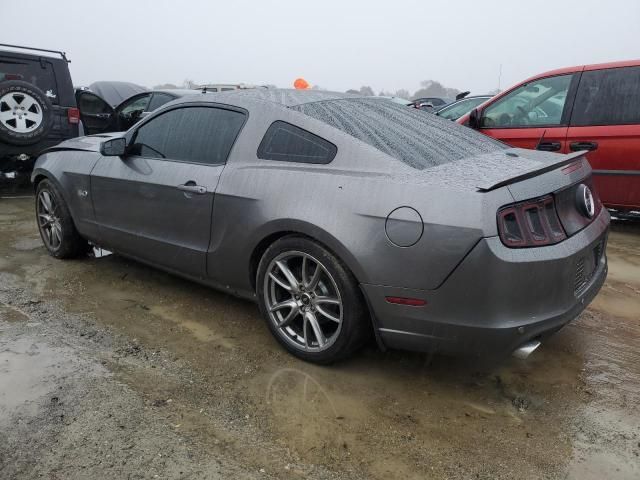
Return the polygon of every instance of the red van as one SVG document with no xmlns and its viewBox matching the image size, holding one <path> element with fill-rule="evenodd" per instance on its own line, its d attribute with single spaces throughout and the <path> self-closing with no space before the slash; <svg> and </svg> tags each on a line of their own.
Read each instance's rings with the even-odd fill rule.
<svg viewBox="0 0 640 480">
<path fill-rule="evenodd" d="M 594 183 L 601 199 L 607 207 L 623 211 L 640 210 L 640 60 L 559 69 L 535 76 L 499 94 L 459 119 L 458 123 L 464 124 L 516 147 L 564 153 L 581 150 L 589 150 L 587 156 L 593 169 Z"/>
</svg>

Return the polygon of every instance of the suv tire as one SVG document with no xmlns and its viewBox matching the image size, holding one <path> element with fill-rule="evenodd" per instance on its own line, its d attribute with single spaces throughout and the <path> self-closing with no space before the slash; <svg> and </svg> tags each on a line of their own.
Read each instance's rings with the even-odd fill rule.
<svg viewBox="0 0 640 480">
<path fill-rule="evenodd" d="M 15 145 L 30 145 L 38 142 L 47 136 L 52 124 L 52 104 L 42 90 L 27 82 L 16 80 L 7 81 L 0 82 L 0 142 Z"/>
</svg>

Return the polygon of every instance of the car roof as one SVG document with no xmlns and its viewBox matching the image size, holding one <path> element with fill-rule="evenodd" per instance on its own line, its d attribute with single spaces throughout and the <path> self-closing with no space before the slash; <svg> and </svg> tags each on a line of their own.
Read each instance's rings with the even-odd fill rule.
<svg viewBox="0 0 640 480">
<path fill-rule="evenodd" d="M 580 72 L 585 71 L 625 67 L 640 66 L 640 59 L 635 60 L 631 60 L 612 62 L 597 64 L 591 64 L 568 67 L 565 67 L 548 71 L 532 76 L 517 84 L 518 85 L 532 81 L 537 79 L 556 75 Z"/>
<path fill-rule="evenodd" d="M 313 102 L 328 101 L 333 100 L 355 98 L 362 98 L 362 95 L 326 91 L 312 90 L 305 90 L 270 88 L 261 88 L 259 89 L 241 89 L 230 91 L 210 94 L 212 97 L 221 98 L 243 98 L 267 102 L 277 104 L 286 107 L 291 107 Z"/>
<path fill-rule="evenodd" d="M 197 95 L 203 92 L 199 89 L 155 89 L 151 91 L 154 93 L 165 93 L 181 97 L 189 95 Z"/>
<path fill-rule="evenodd" d="M 33 60 L 37 60 L 41 57 L 47 58 L 47 60 L 61 60 L 66 63 L 70 63 L 66 56 L 66 53 L 61 51 L 30 47 L 6 44 L 0 44 L 0 51 L 3 55 L 8 54 L 22 58 L 29 58 Z"/>
</svg>

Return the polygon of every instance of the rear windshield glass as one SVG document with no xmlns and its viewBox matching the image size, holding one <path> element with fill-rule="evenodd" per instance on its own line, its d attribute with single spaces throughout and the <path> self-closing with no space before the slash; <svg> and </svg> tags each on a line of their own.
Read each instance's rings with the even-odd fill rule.
<svg viewBox="0 0 640 480">
<path fill-rule="evenodd" d="M 45 93 L 53 104 L 58 104 L 58 90 L 52 64 L 46 61 L 41 62 L 37 61 L 23 61 L 0 57 L 0 81 L 9 80 L 21 80 L 36 86 Z"/>
<path fill-rule="evenodd" d="M 431 113 L 379 99 L 355 98 L 302 104 L 292 108 L 332 126 L 417 169 L 423 169 L 452 162 L 475 155 L 496 151 L 507 147 L 499 142 L 468 128 L 440 118 Z"/>
</svg>

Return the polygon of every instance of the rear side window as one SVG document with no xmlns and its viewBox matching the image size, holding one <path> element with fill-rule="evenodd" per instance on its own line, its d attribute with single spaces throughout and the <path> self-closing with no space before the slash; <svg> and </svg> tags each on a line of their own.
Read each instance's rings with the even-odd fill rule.
<svg viewBox="0 0 640 480">
<path fill-rule="evenodd" d="M 322 138 L 298 127 L 282 121 L 276 121 L 269 128 L 260 144 L 257 154 L 260 159 L 317 164 L 327 164 L 333 160 L 337 152 L 337 147 L 333 144 Z"/>
<path fill-rule="evenodd" d="M 628 124 L 640 124 L 640 67 L 626 67 L 620 68 L 590 71 L 584 72 L 581 78 L 574 106 L 571 124 L 575 126 Z"/>
<path fill-rule="evenodd" d="M 217 165 L 226 163 L 227 158 L 236 138 L 244 123 L 245 116 L 242 112 L 210 107 L 187 107 L 170 110 L 150 120 L 138 129 L 131 150 L 131 154 L 151 158 L 157 158 L 195 163 Z"/>
<path fill-rule="evenodd" d="M 21 80 L 34 85 L 44 92 L 53 104 L 58 104 L 58 90 L 53 67 L 51 63 L 46 61 L 34 61 L 5 58 L 0 57 L 0 81 L 9 80 Z"/>
<path fill-rule="evenodd" d="M 174 97 L 168 94 L 164 93 L 154 93 L 150 102 L 147 108 L 147 111 L 151 111 L 155 110 L 161 106 L 175 99 Z"/>
</svg>

